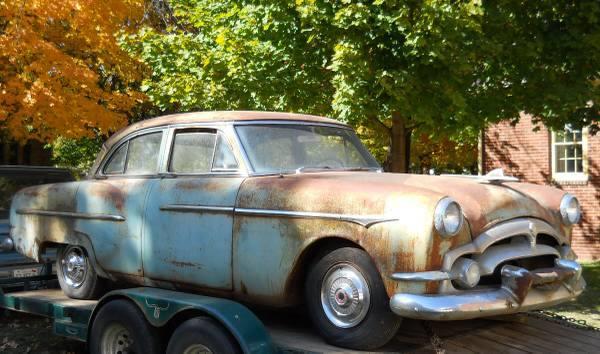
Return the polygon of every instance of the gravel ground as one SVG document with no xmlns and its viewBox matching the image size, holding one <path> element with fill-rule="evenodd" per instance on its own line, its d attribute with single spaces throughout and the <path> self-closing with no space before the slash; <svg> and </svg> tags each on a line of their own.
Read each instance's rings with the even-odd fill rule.
<svg viewBox="0 0 600 354">
<path fill-rule="evenodd" d="M 48 319 L 42 317 L 19 313 L 0 310 L 0 353 L 11 354 L 33 353 L 56 354 L 60 353 L 65 354 L 73 354 L 86 353 L 85 344 L 77 341 L 69 340 L 52 334 L 52 322 Z"/>
</svg>

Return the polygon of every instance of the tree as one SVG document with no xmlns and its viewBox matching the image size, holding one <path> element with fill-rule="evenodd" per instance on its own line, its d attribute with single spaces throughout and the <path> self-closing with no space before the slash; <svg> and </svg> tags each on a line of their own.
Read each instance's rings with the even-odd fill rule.
<svg viewBox="0 0 600 354">
<path fill-rule="evenodd" d="M 598 120 L 597 102 L 600 94 L 597 84 L 600 67 L 600 3 L 591 0 L 522 2 L 514 0 L 490 1 L 409 0 L 339 1 L 314 0 L 280 1 L 252 0 L 223 1 L 205 0 L 171 0 L 175 21 L 159 29 L 147 28 L 127 41 L 126 47 L 152 68 L 154 74 L 143 84 L 147 94 L 164 109 L 259 109 L 290 110 L 333 115 L 356 126 L 378 131 L 389 140 L 389 160 L 392 172 L 408 171 L 412 133 L 417 129 L 432 136 L 456 135 L 467 127 L 476 132 L 487 124 L 508 119 L 517 120 L 521 111 L 528 112 L 550 127 L 591 124 Z"/>
<path fill-rule="evenodd" d="M 152 76 L 145 80 L 142 88 L 156 105 L 164 111 L 178 111 L 228 109 L 258 109 L 324 113 L 330 111 L 330 97 L 333 92 L 322 61 L 330 56 L 331 48 L 312 41 L 311 34 L 304 31 L 294 5 L 288 1 L 230 1 L 176 0 L 170 2 L 172 9 L 163 11 L 164 21 L 154 21 L 161 26 L 147 27 L 136 34 L 123 38 L 122 45 L 152 69 Z"/>
<path fill-rule="evenodd" d="M 133 28 L 142 19 L 144 12 L 144 0 L 70 0 L 56 1 L 34 0 L 23 1 L 11 0 L 0 0 L 0 129 L 12 139 L 19 140 L 35 139 L 45 142 L 50 142 L 61 136 L 68 138 L 91 137 L 107 134 L 125 125 L 137 106 L 146 98 L 137 89 L 146 69 L 120 48 L 114 36 L 122 30 Z"/>
<path fill-rule="evenodd" d="M 569 121 L 579 125 L 593 123 L 598 117 L 598 87 L 592 83 L 598 78 L 600 46 L 599 2 L 594 1 L 564 2 L 547 1 L 524 2 L 510 1 L 460 1 L 375 1 L 368 3 L 348 1 L 331 5 L 332 10 L 323 10 L 324 3 L 312 1 L 306 2 L 313 12 L 332 12 L 330 26 L 341 32 L 337 41 L 332 65 L 335 89 L 334 108 L 344 120 L 376 125 L 383 121 L 381 127 L 391 138 L 391 171 L 407 171 L 409 164 L 411 133 L 418 127 L 451 135 L 467 127 L 477 129 L 489 123 L 507 119 L 518 119 L 520 110 L 530 113 L 551 127 L 560 127 Z"/>
</svg>

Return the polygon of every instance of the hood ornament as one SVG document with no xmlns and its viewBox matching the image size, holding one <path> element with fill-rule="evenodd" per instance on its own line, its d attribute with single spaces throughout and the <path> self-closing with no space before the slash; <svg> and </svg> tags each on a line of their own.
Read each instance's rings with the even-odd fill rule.
<svg viewBox="0 0 600 354">
<path fill-rule="evenodd" d="M 519 181 L 519 179 L 515 177 L 511 176 L 506 176 L 502 168 L 497 168 L 482 176 L 477 176 L 479 177 L 486 180 L 490 182 L 503 182 L 508 181 L 515 182 Z"/>
<path fill-rule="evenodd" d="M 448 174 L 443 174 L 440 176 L 454 177 L 467 178 L 474 179 L 491 183 L 512 182 L 517 182 L 520 180 L 513 176 L 506 176 L 502 168 L 497 168 L 484 175 L 470 175 Z"/>
</svg>

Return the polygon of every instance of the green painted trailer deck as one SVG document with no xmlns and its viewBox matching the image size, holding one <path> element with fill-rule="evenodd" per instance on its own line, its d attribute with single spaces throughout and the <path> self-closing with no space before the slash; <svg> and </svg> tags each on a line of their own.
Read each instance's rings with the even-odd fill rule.
<svg viewBox="0 0 600 354">
<path fill-rule="evenodd" d="M 446 322 L 428 322 L 408 320 L 404 321 L 397 336 L 379 351 L 389 353 L 399 352 L 408 353 L 434 353 L 438 350 L 443 350 L 447 353 L 483 353 L 500 352 L 504 353 L 575 352 L 600 352 L 600 332 L 580 329 L 567 326 L 524 314 L 504 318 Z M 76 340 L 85 340 L 89 320 L 98 301 L 75 300 L 68 298 L 58 289 L 16 292 L 0 295 L 0 307 L 31 314 L 35 314 L 53 319 L 55 333 Z M 269 338 L 271 350 L 283 353 L 351 353 L 347 349 L 327 345 L 312 328 L 308 320 L 292 312 L 284 311 L 255 311 Z M 438 338 L 437 346 L 432 345 L 432 333 Z M 181 294 L 193 298 L 201 295 Z"/>
</svg>

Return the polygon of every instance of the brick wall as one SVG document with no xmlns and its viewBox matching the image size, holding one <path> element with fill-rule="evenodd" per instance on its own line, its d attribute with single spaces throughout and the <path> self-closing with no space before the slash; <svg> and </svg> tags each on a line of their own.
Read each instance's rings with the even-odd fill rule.
<svg viewBox="0 0 600 354">
<path fill-rule="evenodd" d="M 588 174 L 589 178 L 587 182 L 560 182 L 553 181 L 551 173 L 551 134 L 544 126 L 540 126 L 537 132 L 532 131 L 535 126 L 529 116 L 522 115 L 521 120 L 516 126 L 512 126 L 508 123 L 501 123 L 490 127 L 485 130 L 482 155 L 484 173 L 499 167 L 504 168 L 506 174 L 515 176 L 526 182 L 542 184 L 551 184 L 557 187 L 575 195 L 579 199 L 583 213 L 583 220 L 581 224 L 574 227 L 571 242 L 575 251 L 581 260 L 600 260 L 600 134 L 588 137 Z"/>
</svg>

